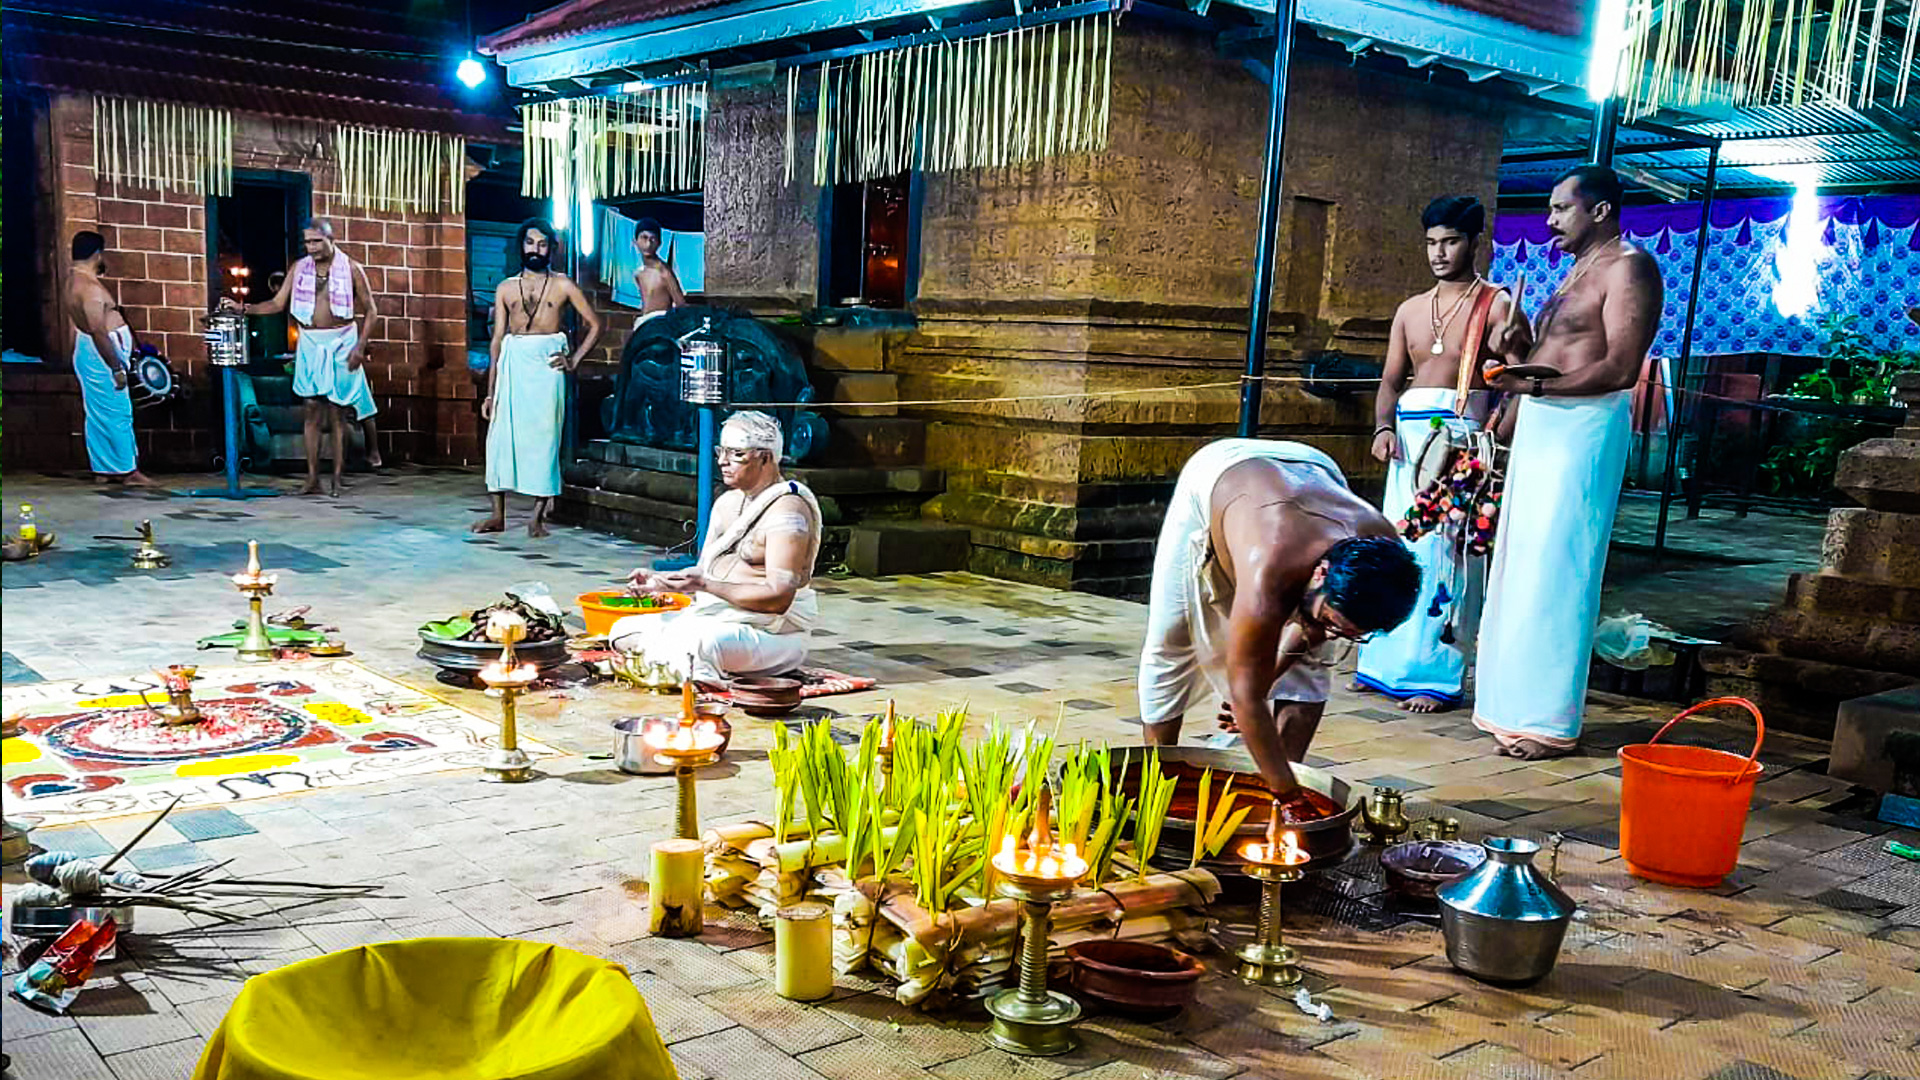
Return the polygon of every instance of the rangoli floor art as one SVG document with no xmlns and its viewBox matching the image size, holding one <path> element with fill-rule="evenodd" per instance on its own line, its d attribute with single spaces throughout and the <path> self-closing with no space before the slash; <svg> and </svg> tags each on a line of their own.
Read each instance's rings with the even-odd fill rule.
<svg viewBox="0 0 1920 1080">
<path fill-rule="evenodd" d="M 4 741 L 4 790 L 8 816 L 48 826 L 159 809 L 181 795 L 183 806 L 215 806 L 269 795 L 366 783 L 409 774 L 479 766 L 484 750 L 499 742 L 498 718 L 477 716 L 344 660 L 313 661 L 201 669 L 193 688 L 204 721 L 174 727 L 160 723 L 148 707 L 168 700 L 152 673 L 121 678 L 63 681 L 8 687 L 3 694 L 5 712 L 20 718 L 21 736 Z M 522 737 L 521 746 L 537 759 L 558 752 Z"/>
</svg>

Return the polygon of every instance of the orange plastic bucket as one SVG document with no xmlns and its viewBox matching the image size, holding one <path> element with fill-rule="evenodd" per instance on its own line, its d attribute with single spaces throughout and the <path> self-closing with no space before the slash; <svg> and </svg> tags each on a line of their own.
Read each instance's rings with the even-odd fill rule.
<svg viewBox="0 0 1920 1080">
<path fill-rule="evenodd" d="M 608 633 L 615 622 L 627 616 L 654 614 L 680 610 L 690 605 L 692 597 L 679 593 L 665 593 L 654 596 L 659 606 L 648 608 L 606 605 L 603 601 L 610 598 L 622 598 L 628 596 L 623 589 L 609 589 L 580 594 L 576 599 L 581 611 L 588 635 L 603 635 Z"/>
<path fill-rule="evenodd" d="M 1765 735 L 1761 711 L 1745 698 L 1729 697 L 1705 701 L 1680 712 L 1646 744 L 1623 747 L 1618 753 L 1622 769 L 1620 836 L 1622 857 L 1632 875 L 1661 883 L 1700 888 L 1716 886 L 1736 865 L 1754 786 L 1763 769 L 1756 759 Z M 1676 723 L 1700 711 L 1723 705 L 1740 706 L 1752 714 L 1757 730 L 1753 751 L 1745 757 L 1710 748 L 1662 744 L 1657 741 Z"/>
</svg>

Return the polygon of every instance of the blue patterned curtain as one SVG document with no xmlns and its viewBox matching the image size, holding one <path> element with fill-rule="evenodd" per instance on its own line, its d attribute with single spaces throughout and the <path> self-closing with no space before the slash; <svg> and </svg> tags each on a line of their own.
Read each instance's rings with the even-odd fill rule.
<svg viewBox="0 0 1920 1080">
<path fill-rule="evenodd" d="M 1819 350 L 1818 321 L 1827 315 L 1850 314 L 1858 317 L 1858 328 L 1883 349 L 1920 348 L 1920 327 L 1906 313 L 1920 304 L 1920 196 L 1824 197 L 1817 201 L 1823 224 L 1817 303 L 1804 315 L 1788 318 L 1772 303 L 1792 200 L 1786 197 L 1718 201 L 1713 205 L 1693 346 L 1695 356 L 1764 352 L 1811 355 Z M 1699 204 L 1626 208 L 1622 225 L 1629 239 L 1655 254 L 1665 281 L 1665 309 L 1653 352 L 1668 357 L 1679 355 L 1700 216 Z M 1571 259 L 1551 246 L 1544 212 L 1500 215 L 1496 220 L 1490 277 L 1510 285 L 1522 271 L 1526 276 L 1525 309 L 1535 314 L 1571 269 Z"/>
</svg>

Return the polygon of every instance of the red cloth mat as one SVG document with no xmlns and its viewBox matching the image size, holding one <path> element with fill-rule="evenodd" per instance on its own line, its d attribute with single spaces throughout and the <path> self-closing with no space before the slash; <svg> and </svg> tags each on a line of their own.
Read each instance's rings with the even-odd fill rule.
<svg viewBox="0 0 1920 1080">
<path fill-rule="evenodd" d="M 796 672 L 788 672 L 786 677 L 799 677 L 802 681 L 800 696 L 804 699 L 856 692 L 875 688 L 878 683 L 876 678 L 857 676 L 825 668 L 805 667 Z M 617 659 L 617 652 L 609 650 L 580 650 L 572 653 L 575 662 L 590 664 Z M 707 683 L 701 683 L 700 690 L 702 697 L 718 700 L 730 700 L 730 693 L 726 689 Z"/>
<path fill-rule="evenodd" d="M 877 678 L 857 676 L 825 668 L 803 667 L 797 672 L 788 672 L 784 677 L 798 677 L 802 682 L 799 695 L 804 699 L 856 692 L 875 688 L 878 683 Z M 708 684 L 703 684 L 704 696 L 725 700 L 730 700 L 730 692 L 724 689 L 707 689 Z"/>
</svg>

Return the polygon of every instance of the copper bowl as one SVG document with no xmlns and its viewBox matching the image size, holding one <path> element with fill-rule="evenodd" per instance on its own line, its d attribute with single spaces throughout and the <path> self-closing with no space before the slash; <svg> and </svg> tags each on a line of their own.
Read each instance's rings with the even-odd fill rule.
<svg viewBox="0 0 1920 1080">
<path fill-rule="evenodd" d="M 730 680 L 728 686 L 732 704 L 748 714 L 757 717 L 775 717 L 787 715 L 799 707 L 801 682 L 795 679 L 775 677 L 741 677 Z"/>
<path fill-rule="evenodd" d="M 1380 856 L 1390 894 L 1407 900 L 1434 901 L 1439 887 L 1477 869 L 1487 858 L 1486 849 L 1480 845 L 1458 841 L 1418 840 L 1391 846 Z"/>
<path fill-rule="evenodd" d="M 1212 792 L 1216 799 L 1229 772 L 1233 775 L 1235 793 L 1257 799 L 1268 794 L 1250 754 L 1243 749 L 1189 746 L 1158 747 L 1162 771 L 1176 778 L 1174 801 L 1163 824 L 1160 843 L 1152 861 L 1155 867 L 1167 870 L 1187 868 L 1192 850 L 1195 825 L 1192 816 L 1199 779 L 1204 769 L 1214 770 Z M 1322 770 L 1297 763 L 1292 767 L 1299 784 L 1327 796 L 1344 810 L 1316 821 L 1285 825 L 1310 857 L 1303 869 L 1313 871 L 1344 863 L 1359 846 L 1352 834 L 1352 823 L 1361 805 L 1348 783 Z M 1258 806 L 1215 857 L 1204 859 L 1200 865 L 1219 876 L 1245 877 L 1245 864 L 1239 852 L 1247 843 L 1265 842 L 1266 807 Z M 1113 748 L 1114 769 L 1127 763 L 1117 785 L 1128 796 L 1138 796 L 1138 771 L 1151 747 Z"/>
<path fill-rule="evenodd" d="M 1100 939 L 1080 942 L 1068 948 L 1066 954 L 1072 964 L 1072 984 L 1078 992 L 1116 1013 L 1141 1018 L 1167 1018 L 1192 1003 L 1197 982 L 1206 969 L 1202 963 L 1192 956 L 1163 945 L 1134 941 Z"/>
</svg>

